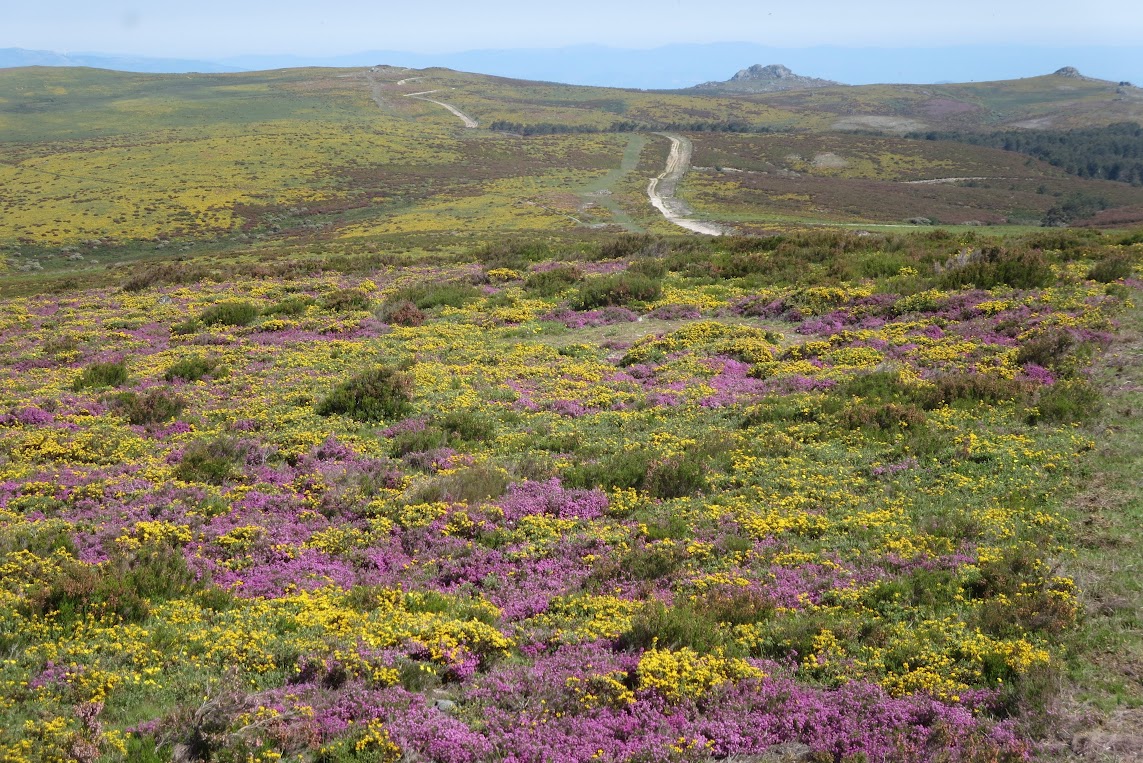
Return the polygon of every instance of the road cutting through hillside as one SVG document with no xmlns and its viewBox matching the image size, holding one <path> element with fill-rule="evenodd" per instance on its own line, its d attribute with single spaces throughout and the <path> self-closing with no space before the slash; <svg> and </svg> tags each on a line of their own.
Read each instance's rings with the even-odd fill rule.
<svg viewBox="0 0 1143 763">
<path fill-rule="evenodd" d="M 473 129 L 478 127 L 477 121 L 473 119 L 455 107 L 445 102 L 425 97 L 424 96 L 441 91 L 439 90 L 431 90 L 415 93 L 405 94 L 405 97 L 413 98 L 435 104 L 448 110 L 457 117 L 462 120 L 466 128 Z"/>
<path fill-rule="evenodd" d="M 650 181 L 646 190 L 652 205 L 661 212 L 666 219 L 673 224 L 696 233 L 715 236 L 723 235 L 725 231 L 716 225 L 696 220 L 687 216 L 692 212 L 685 203 L 674 197 L 678 184 L 689 169 L 693 150 L 692 142 L 685 137 L 666 133 L 656 133 L 671 140 L 671 147 L 664 172 Z"/>
</svg>

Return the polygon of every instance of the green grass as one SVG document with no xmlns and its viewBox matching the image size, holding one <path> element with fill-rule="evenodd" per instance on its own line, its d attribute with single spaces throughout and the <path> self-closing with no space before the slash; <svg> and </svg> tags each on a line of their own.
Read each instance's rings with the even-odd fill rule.
<svg viewBox="0 0 1143 763">
<path fill-rule="evenodd" d="M 1120 339 L 1098 366 L 1095 379 L 1105 390 L 1106 412 L 1090 425 L 1099 444 L 1088 464 L 1084 487 L 1070 500 L 1072 529 L 1075 539 L 1075 558 L 1061 563 L 1080 585 L 1086 613 L 1082 627 L 1069 639 L 1069 673 L 1055 710 L 1060 727 L 1059 739 L 1091 738 L 1091 744 L 1049 753 L 1048 759 L 1104 761 L 1131 759 L 1117 756 L 1114 750 L 1138 749 L 1143 742 L 1143 648 L 1143 540 L 1139 529 L 1143 524 L 1143 424 L 1143 308 L 1135 306 L 1122 317 Z M 1137 306 L 1143 295 L 1136 291 Z"/>
</svg>

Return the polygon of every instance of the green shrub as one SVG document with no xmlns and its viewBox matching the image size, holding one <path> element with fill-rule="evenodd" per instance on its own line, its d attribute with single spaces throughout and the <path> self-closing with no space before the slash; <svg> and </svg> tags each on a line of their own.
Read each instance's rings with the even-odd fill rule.
<svg viewBox="0 0 1143 763">
<path fill-rule="evenodd" d="M 146 618 L 153 604 L 184 596 L 202 587 L 188 566 L 181 550 L 165 545 L 151 544 L 131 553 L 119 552 L 105 565 L 91 565 L 75 560 L 67 560 L 49 576 L 29 589 L 19 606 L 27 616 L 44 616 L 55 611 L 57 622 L 68 623 L 87 616 L 115 616 L 136 624 Z"/>
<path fill-rule="evenodd" d="M 1102 406 L 1102 396 L 1099 390 L 1087 381 L 1080 379 L 1070 379 L 1057 382 L 1049 387 L 1042 388 L 1027 416 L 1028 423 L 1034 424 L 1042 422 L 1051 423 L 1086 423 L 1098 414 Z"/>
<path fill-rule="evenodd" d="M 427 427 L 421 430 L 403 432 L 395 436 L 390 443 L 391 452 L 393 456 L 398 457 L 413 453 L 419 453 L 443 447 L 448 443 L 448 433 L 438 427 Z"/>
<path fill-rule="evenodd" d="M 485 442 L 491 440 L 495 435 L 495 427 L 489 419 L 475 412 L 460 410 L 448 413 L 437 422 L 440 427 L 450 435 L 450 439 L 456 439 L 469 442 Z"/>
<path fill-rule="evenodd" d="M 1073 370 L 1080 361 L 1075 355 L 1080 345 L 1069 331 L 1062 329 L 1050 329 L 1041 331 L 1025 340 L 1019 348 L 1016 360 L 1018 364 L 1034 363 L 1057 373 L 1067 373 Z"/>
<path fill-rule="evenodd" d="M 220 485 L 238 476 L 236 468 L 244 453 L 235 439 L 227 437 L 221 437 L 211 440 L 202 440 L 191 443 L 186 449 L 174 471 L 177 478 L 184 481 Z"/>
<path fill-rule="evenodd" d="M 983 289 L 990 289 L 1003 285 L 1025 289 L 1046 287 L 1055 280 L 1051 265 L 1040 251 L 1012 251 L 993 246 L 974 252 L 963 264 L 959 263 L 942 273 L 938 282 L 942 288 L 951 289 L 973 286 Z"/>
<path fill-rule="evenodd" d="M 660 258 L 654 257 L 643 257 L 632 262 L 627 268 L 627 272 L 642 275 L 654 280 L 660 280 L 667 274 L 668 270 L 666 261 Z"/>
<path fill-rule="evenodd" d="M 336 312 L 342 312 L 368 310 L 371 304 L 371 299 L 368 294 L 360 289 L 337 289 L 324 296 L 321 301 L 321 306 L 325 309 Z"/>
<path fill-rule="evenodd" d="M 902 268 L 906 267 L 909 263 L 903 254 L 896 252 L 875 251 L 860 258 L 858 264 L 860 275 L 867 278 L 886 278 L 896 276 Z"/>
<path fill-rule="evenodd" d="M 756 623 L 769 618 L 775 611 L 774 601 L 757 589 L 735 586 L 720 586 L 708 589 L 699 595 L 695 604 L 695 609 L 708 618 L 719 624 L 740 625 Z"/>
<path fill-rule="evenodd" d="M 225 301 L 210 306 L 201 313 L 198 319 L 202 325 L 246 326 L 253 322 L 262 312 L 254 303 L 246 301 Z"/>
<path fill-rule="evenodd" d="M 386 300 L 387 304 L 393 304 L 405 300 L 409 301 L 419 309 L 426 310 L 444 306 L 460 308 L 484 295 L 481 290 L 467 283 L 454 281 L 443 283 L 422 283 L 403 288 Z"/>
<path fill-rule="evenodd" d="M 186 403 L 182 398 L 163 388 L 151 388 L 141 393 L 130 391 L 119 394 L 112 400 L 112 407 L 116 412 L 125 417 L 134 425 L 145 425 L 156 424 L 176 417 L 184 410 Z"/>
<path fill-rule="evenodd" d="M 150 266 L 139 269 L 133 269 L 133 273 L 123 285 L 124 290 L 130 292 L 140 291 L 153 285 L 180 284 L 192 283 L 204 279 L 208 274 L 208 270 L 200 265 L 174 261 Z"/>
<path fill-rule="evenodd" d="M 841 420 L 843 425 L 850 429 L 859 429 L 888 432 L 920 427 L 926 423 L 926 416 L 924 411 L 913 405 L 904 405 L 896 403 L 885 403 L 881 404 L 860 404 L 852 405 L 842 412 Z"/>
<path fill-rule="evenodd" d="M 646 473 L 645 488 L 653 497 L 667 499 L 684 497 L 705 491 L 707 487 L 706 469 L 700 456 L 682 455 L 652 464 Z"/>
<path fill-rule="evenodd" d="M 1126 255 L 1115 255 L 1106 258 L 1097 263 L 1089 270 L 1087 277 L 1098 282 L 1107 283 L 1130 277 L 1133 271 L 1132 260 Z"/>
<path fill-rule="evenodd" d="M 642 274 L 625 272 L 590 279 L 582 284 L 573 302 L 575 309 L 590 309 L 611 306 L 625 306 L 638 301 L 653 301 L 661 296 L 661 283 Z"/>
<path fill-rule="evenodd" d="M 353 377 L 339 385 L 317 405 L 317 413 L 322 416 L 343 415 L 359 421 L 370 422 L 398 419 L 404 416 L 411 410 L 412 382 L 411 377 L 385 366 L 377 366 Z"/>
<path fill-rule="evenodd" d="M 529 264 L 551 259 L 556 253 L 549 243 L 532 239 L 522 239 L 518 240 L 501 240 L 487 244 L 476 252 L 476 259 L 488 269 L 505 268 L 520 270 L 525 269 Z"/>
<path fill-rule="evenodd" d="M 388 302 L 376 313 L 379 319 L 388 324 L 409 327 L 414 327 L 422 325 L 426 318 L 424 312 L 408 299 L 400 299 L 393 302 Z"/>
<path fill-rule="evenodd" d="M 265 308 L 262 312 L 266 315 L 275 315 L 296 316 L 305 313 L 308 307 L 317 303 L 313 298 L 307 295 L 295 295 L 284 299 L 276 303 Z"/>
<path fill-rule="evenodd" d="M 543 297 L 554 297 L 584 279 L 579 269 L 573 266 L 560 266 L 549 270 L 531 273 L 524 282 L 524 288 L 526 292 Z"/>
<path fill-rule="evenodd" d="M 86 367 L 80 375 L 73 383 L 72 388 L 77 391 L 87 388 L 110 387 L 122 386 L 127 380 L 127 368 L 123 361 L 117 362 L 94 363 Z"/>
<path fill-rule="evenodd" d="M 967 400 L 991 403 L 1017 398 L 1026 392 L 1026 385 L 1016 380 L 1008 379 L 994 375 L 971 372 L 942 374 L 932 380 L 936 388 L 935 400 L 940 403 L 951 404 L 961 400 Z"/>
<path fill-rule="evenodd" d="M 836 391 L 843 396 L 859 397 L 868 402 L 894 403 L 903 406 L 930 410 L 939 406 L 965 400 L 993 403 L 1018 397 L 1026 391 L 1025 385 L 1018 381 L 976 372 L 952 372 L 933 377 L 930 386 L 902 382 L 896 372 L 879 371 L 855 376 L 839 385 Z M 855 428 L 871 426 L 872 420 L 862 423 L 857 420 L 873 414 L 869 409 L 861 412 L 855 410 L 846 414 L 846 422 Z M 902 420 L 905 424 L 918 423 L 915 415 L 897 411 L 905 416 Z M 886 409 L 883 414 L 894 413 Z"/>
<path fill-rule="evenodd" d="M 172 334 L 179 336 L 183 336 L 195 333 L 201 329 L 202 325 L 200 321 L 195 317 L 191 317 L 186 320 L 178 323 L 172 324 L 171 329 Z"/>
<path fill-rule="evenodd" d="M 168 381 L 180 380 L 187 381 L 197 381 L 209 375 L 215 374 L 221 363 L 215 358 L 198 355 L 195 355 L 178 360 L 168 368 L 163 377 Z"/>
<path fill-rule="evenodd" d="M 579 488 L 605 487 L 610 488 L 631 488 L 640 489 L 644 486 L 650 461 L 650 457 L 643 451 L 622 451 L 598 461 L 577 464 L 563 473 L 563 482 L 570 487 Z"/>
<path fill-rule="evenodd" d="M 856 375 L 842 382 L 836 389 L 836 393 L 844 397 L 858 397 L 868 401 L 918 403 L 928 395 L 922 388 L 902 381 L 899 374 L 894 371 L 875 371 Z"/>
<path fill-rule="evenodd" d="M 510 483 L 507 473 L 497 468 L 485 465 L 474 465 L 446 475 L 438 476 L 415 492 L 413 498 L 414 502 L 462 502 L 475 503 L 499 497 L 505 493 Z"/>
<path fill-rule="evenodd" d="M 618 236 L 612 237 L 600 245 L 598 259 L 603 260 L 616 260 L 636 255 L 649 250 L 653 251 L 660 248 L 661 241 L 652 236 L 641 234 L 625 234 Z"/>
<path fill-rule="evenodd" d="M 79 349 L 80 343 L 78 338 L 69 334 L 58 334 L 49 337 L 44 341 L 41 347 L 42 351 L 45 355 L 59 355 L 73 352 Z"/>
<path fill-rule="evenodd" d="M 687 605 L 669 607 L 658 601 L 652 601 L 635 615 L 631 627 L 619 639 L 619 647 L 626 650 L 645 650 L 653 647 L 673 649 L 689 648 L 701 654 L 709 654 L 717 649 L 729 646 L 727 637 L 716 619 Z"/>
</svg>

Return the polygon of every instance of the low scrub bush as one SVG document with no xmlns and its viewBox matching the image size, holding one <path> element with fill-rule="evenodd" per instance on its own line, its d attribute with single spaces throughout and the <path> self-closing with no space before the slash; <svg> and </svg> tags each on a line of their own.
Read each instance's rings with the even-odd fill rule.
<svg viewBox="0 0 1143 763">
<path fill-rule="evenodd" d="M 403 288 L 387 300 L 388 305 L 407 300 L 422 311 L 445 306 L 459 308 L 482 297 L 484 293 L 473 285 L 457 281 L 442 283 L 422 283 Z"/>
<path fill-rule="evenodd" d="M 80 375 L 73 383 L 72 388 L 76 391 L 88 388 L 111 387 L 121 386 L 127 382 L 127 369 L 124 361 L 114 362 L 94 363 L 86 367 Z"/>
<path fill-rule="evenodd" d="M 573 302 L 574 309 L 581 310 L 612 306 L 627 306 L 634 302 L 644 302 L 658 299 L 661 295 L 661 285 L 659 281 L 638 273 L 625 272 L 591 279 L 582 284 Z"/>
<path fill-rule="evenodd" d="M 667 274 L 668 270 L 666 261 L 660 258 L 654 257 L 644 257 L 634 261 L 628 266 L 627 271 L 629 273 L 642 275 L 654 280 L 660 280 Z"/>
<path fill-rule="evenodd" d="M 658 601 L 652 601 L 635 615 L 630 629 L 619 638 L 619 647 L 626 650 L 646 650 L 654 647 L 670 649 L 689 648 L 701 654 L 708 654 L 727 645 L 727 640 L 718 621 L 708 614 L 686 605 L 669 607 Z"/>
<path fill-rule="evenodd" d="M 861 429 L 888 432 L 923 426 L 927 420 L 923 410 L 913 405 L 905 405 L 890 402 L 881 404 L 859 404 L 851 406 L 842 412 L 841 420 L 844 426 L 851 429 Z"/>
<path fill-rule="evenodd" d="M 707 478 L 704 460 L 701 456 L 688 454 L 674 457 L 652 464 L 646 472 L 644 487 L 653 497 L 667 499 L 684 497 L 703 492 L 707 489 Z"/>
<path fill-rule="evenodd" d="M 316 304 L 316 299 L 307 295 L 295 295 L 284 299 L 274 304 L 267 307 L 263 310 L 263 314 L 267 315 L 284 316 L 296 316 L 304 314 L 307 309 L 312 305 Z"/>
<path fill-rule="evenodd" d="M 961 400 L 967 400 L 994 403 L 1019 397 L 1026 392 L 1026 385 L 1019 381 L 1008 379 L 994 375 L 969 372 L 943 374 L 932 380 L 936 388 L 934 401 L 945 404 L 951 404 Z"/>
<path fill-rule="evenodd" d="M 113 398 L 111 406 L 115 411 L 129 420 L 131 424 L 140 426 L 160 423 L 176 417 L 185 409 L 186 401 L 164 388 L 153 388 L 142 392 L 129 391 L 120 394 Z"/>
<path fill-rule="evenodd" d="M 415 492 L 414 497 L 415 502 L 467 502 L 471 504 L 496 498 L 504 494 L 510 483 L 507 473 L 500 469 L 485 465 L 475 465 L 446 475 L 438 476 Z"/>
<path fill-rule="evenodd" d="M 695 606 L 696 610 L 709 619 L 721 624 L 738 625 L 752 624 L 769 618 L 775 611 L 774 601 L 762 592 L 754 588 L 735 586 L 722 586 L 709 589 L 698 596 Z"/>
<path fill-rule="evenodd" d="M 567 257 L 567 253 L 557 253 L 547 242 L 534 240 L 522 239 L 518 240 L 503 240 L 487 244 L 476 252 L 476 259 L 488 269 L 505 268 L 519 270 L 526 269 L 529 264 L 548 260 L 556 256 L 562 259 Z"/>
<path fill-rule="evenodd" d="M 1083 379 L 1070 379 L 1057 382 L 1049 387 L 1042 388 L 1027 416 L 1028 422 L 1032 424 L 1042 423 L 1086 423 L 1098 414 L 1102 406 L 1102 395 L 1095 386 Z"/>
<path fill-rule="evenodd" d="M 171 325 L 171 330 L 172 334 L 178 336 L 184 336 L 196 333 L 203 327 L 201 323 L 196 317 L 191 317 L 183 321 Z"/>
<path fill-rule="evenodd" d="M 211 440 L 202 440 L 191 443 L 186 449 L 174 471 L 177 478 L 184 481 L 220 485 L 238 476 L 237 468 L 244 454 L 240 444 L 233 438 L 221 437 Z"/>
<path fill-rule="evenodd" d="M 404 416 L 411 410 L 412 382 L 411 377 L 385 366 L 377 366 L 353 377 L 339 385 L 318 403 L 316 410 L 322 416 L 343 415 L 359 421 L 370 422 L 398 419 Z"/>
<path fill-rule="evenodd" d="M 199 316 L 198 320 L 203 325 L 245 326 L 250 324 L 261 314 L 261 310 L 253 303 L 246 301 L 226 301 L 212 305 L 204 310 Z"/>
<path fill-rule="evenodd" d="M 377 313 L 377 317 L 384 322 L 393 325 L 408 327 L 414 327 L 422 325 L 426 319 L 426 314 L 411 301 L 407 299 L 400 299 L 395 301 L 385 303 Z"/>
<path fill-rule="evenodd" d="M 1017 361 L 1020 365 L 1031 363 L 1049 369 L 1057 374 L 1067 374 L 1075 370 L 1076 366 L 1083 362 L 1083 347 L 1070 332 L 1064 329 L 1048 329 L 1031 336 L 1022 343 L 1017 354 Z"/>
<path fill-rule="evenodd" d="M 552 297 L 561 293 L 575 284 L 583 280 L 583 276 L 579 269 L 573 266 L 560 266 L 547 270 L 531 273 L 524 282 L 524 288 L 526 292 L 543 297 Z"/>
<path fill-rule="evenodd" d="M 391 454 L 397 458 L 412 453 L 421 453 L 444 447 L 448 441 L 448 433 L 437 427 L 427 427 L 423 429 L 399 433 L 393 438 L 390 444 Z"/>
<path fill-rule="evenodd" d="M 1110 283 L 1117 280 L 1130 277 L 1133 271 L 1132 259 L 1124 255 L 1114 255 L 1101 260 L 1090 269 L 1087 275 L 1089 279 L 1104 283 Z"/>
<path fill-rule="evenodd" d="M 602 260 L 609 260 L 620 259 L 636 255 L 649 250 L 657 249 L 663 242 L 652 236 L 641 234 L 628 234 L 612 238 L 600 245 L 598 258 Z"/>
<path fill-rule="evenodd" d="M 199 355 L 194 355 L 180 360 L 171 365 L 164 374 L 164 378 L 168 381 L 180 380 L 185 381 L 197 381 L 209 375 L 217 375 L 220 368 L 220 363 L 218 359 Z"/>
<path fill-rule="evenodd" d="M 898 402 L 919 403 L 926 395 L 925 391 L 916 385 L 902 381 L 899 374 L 894 371 L 876 371 L 854 376 L 840 384 L 836 389 L 838 395 L 885 402 Z"/>
<path fill-rule="evenodd" d="M 208 275 L 208 270 L 200 265 L 194 265 L 186 263 L 172 262 L 156 265 L 152 265 L 136 270 L 132 274 L 123 284 L 122 288 L 129 292 L 137 292 L 152 286 L 193 283 L 203 279 Z"/>
<path fill-rule="evenodd" d="M 19 606 L 26 616 L 43 616 L 54 612 L 57 623 L 69 623 L 85 617 L 117 617 L 129 623 L 141 622 L 149 615 L 151 605 L 190 594 L 203 587 L 188 566 L 181 550 L 165 545 L 150 544 L 130 553 L 117 552 L 106 565 L 91 565 L 75 560 L 68 560 L 48 577 L 33 586 Z"/>
<path fill-rule="evenodd" d="M 570 487 L 579 488 L 605 487 L 610 488 L 631 488 L 640 489 L 644 486 L 651 457 L 641 451 L 624 451 L 594 462 L 580 463 L 567 470 L 563 476 L 563 482 Z"/>
<path fill-rule="evenodd" d="M 491 440 L 495 434 L 495 427 L 492 421 L 476 412 L 462 410 L 450 412 L 440 419 L 437 424 L 450 435 L 450 440 L 457 440 L 469 442 L 485 442 Z"/>
<path fill-rule="evenodd" d="M 368 310 L 371 304 L 371 299 L 367 293 L 360 289 L 349 288 L 335 290 L 325 295 L 322 299 L 320 304 L 324 309 L 336 312 L 342 312 Z"/>
<path fill-rule="evenodd" d="M 990 289 L 1003 285 L 1025 289 L 1046 287 L 1056 280 L 1050 264 L 1042 253 L 1036 250 L 1011 251 L 998 247 L 985 247 L 946 265 L 947 269 L 940 276 L 939 285 L 947 290 L 972 286 L 983 289 Z"/>
</svg>

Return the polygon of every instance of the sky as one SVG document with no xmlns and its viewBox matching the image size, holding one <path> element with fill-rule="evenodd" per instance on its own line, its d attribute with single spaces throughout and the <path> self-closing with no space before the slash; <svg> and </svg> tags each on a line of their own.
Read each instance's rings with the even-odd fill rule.
<svg viewBox="0 0 1143 763">
<path fill-rule="evenodd" d="M 0 47 L 208 59 L 254 54 L 330 56 L 376 49 L 436 53 L 493 48 L 546 48 L 589 43 L 628 48 L 649 48 L 668 44 L 740 41 L 785 48 L 833 45 L 860 47 L 939 47 L 976 44 L 1093 45 L 1138 45 L 1143 39 L 1143 4 L 1136 0 L 960 0 L 955 3 L 919 3 L 913 0 L 581 0 L 568 3 L 539 0 L 371 0 L 223 0 L 106 2 L 102 0 L 6 1 L 0 22 Z"/>
</svg>

